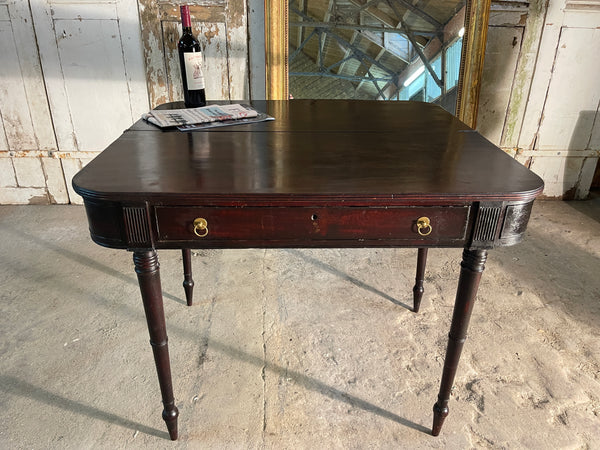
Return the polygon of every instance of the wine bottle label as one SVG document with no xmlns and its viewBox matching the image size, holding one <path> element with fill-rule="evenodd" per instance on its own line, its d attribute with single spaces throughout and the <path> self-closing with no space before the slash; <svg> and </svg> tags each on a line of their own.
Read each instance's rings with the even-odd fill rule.
<svg viewBox="0 0 600 450">
<path fill-rule="evenodd" d="M 183 54 L 184 58 L 188 90 L 197 90 L 205 88 L 205 82 L 203 72 L 203 58 L 201 52 L 189 52 Z"/>
</svg>

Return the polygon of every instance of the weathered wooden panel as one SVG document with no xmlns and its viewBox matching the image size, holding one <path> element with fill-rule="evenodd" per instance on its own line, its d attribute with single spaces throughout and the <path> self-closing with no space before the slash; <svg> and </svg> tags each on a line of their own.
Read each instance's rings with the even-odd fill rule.
<svg viewBox="0 0 600 450">
<path fill-rule="evenodd" d="M 45 176 L 48 195 L 50 203 L 59 204 L 69 203 L 69 197 L 62 167 L 62 162 L 60 159 L 50 158 L 41 158 L 41 162 L 43 167 L 43 171 Z"/>
<path fill-rule="evenodd" d="M 500 145 L 505 124 L 506 116 L 520 51 L 523 34 L 523 27 L 489 27 L 485 56 L 485 61 L 481 85 L 480 100 L 478 111 L 477 128 L 484 136 L 496 145 Z"/>
<path fill-rule="evenodd" d="M 70 194 L 76 202 L 78 198 L 70 189 L 70 180 L 81 164 L 80 158 L 68 152 L 84 151 L 87 158 L 90 151 L 100 151 L 149 108 L 140 35 L 137 0 L 37 0 L 10 3 L 12 15 L 22 10 L 30 14 L 29 18 L 11 22 L 19 24 L 19 41 L 34 54 L 27 59 L 18 54 L 22 72 L 29 74 L 39 73 L 39 80 L 29 75 L 24 84 L 35 133 L 36 145 L 11 148 L 20 187 L 22 167 L 35 163 L 39 170 L 36 183 L 44 179 L 47 201 L 54 203 L 68 203 Z M 22 204 L 29 194 L 16 198 L 14 192 L 8 196 Z M 42 150 L 52 150 L 49 158 Z M 46 122 L 42 119 L 45 111 Z"/>
<path fill-rule="evenodd" d="M 0 158 L 0 188 L 9 187 L 16 187 L 17 185 L 16 177 L 13 166 L 11 158 Z"/>
<path fill-rule="evenodd" d="M 46 185 L 45 178 L 42 169 L 41 163 L 39 158 L 14 158 L 13 163 L 17 180 L 18 187 L 45 187 Z"/>
<path fill-rule="evenodd" d="M 249 98 L 248 47 L 246 0 L 205 0 L 185 2 L 190 4 L 193 31 L 199 40 L 204 52 L 206 72 L 206 92 L 207 100 L 237 99 L 241 100 Z M 181 33 L 179 5 L 179 1 L 139 0 L 143 43 L 146 62 L 148 89 L 152 106 L 171 101 L 183 100 L 179 64 L 176 49 L 176 45 Z"/>
<path fill-rule="evenodd" d="M 31 4 L 45 77 L 48 98 L 54 121 L 59 150 L 64 151 L 89 150 L 101 150 L 144 112 L 148 107 L 144 82 L 136 0 L 93 0 L 86 2 L 75 0 L 39 0 Z"/>
<path fill-rule="evenodd" d="M 600 98 L 600 91 L 597 87 L 600 70 L 600 58 L 594 56 L 600 55 L 600 29 L 563 28 L 561 33 L 542 121 L 539 130 L 539 136 L 536 147 L 540 149 L 575 150 L 581 150 L 586 149 L 591 137 L 592 130 Z"/>
<path fill-rule="evenodd" d="M 37 147 L 34 131 L 24 89 L 23 76 L 20 69 L 19 61 L 11 20 L 0 20 L 0 114 L 4 132 L 0 142 L 5 150 L 20 148 L 32 149 Z"/>
<path fill-rule="evenodd" d="M 194 25 L 194 32 L 200 40 L 205 62 L 204 71 L 206 86 L 206 95 L 208 100 L 222 100 L 230 98 L 230 83 L 228 77 L 227 44 L 225 23 L 196 23 Z M 165 21 L 162 27 L 165 52 L 165 62 L 167 70 L 167 85 L 170 98 L 175 99 L 183 99 L 183 92 L 177 43 L 181 34 L 181 23 Z"/>
<path fill-rule="evenodd" d="M 7 187 L 0 189 L 0 204 L 48 204 L 49 202 L 47 192 L 45 188 L 12 187 Z"/>
<path fill-rule="evenodd" d="M 517 24 L 525 26 L 523 38 L 521 44 L 520 54 L 510 97 L 501 145 L 505 147 L 517 147 L 526 110 L 528 106 L 528 100 L 532 84 L 531 79 L 535 70 L 540 44 L 540 39 L 544 30 L 544 21 L 547 5 L 546 0 L 533 0 L 528 3 L 526 11 L 521 11 Z"/>
<path fill-rule="evenodd" d="M 76 204 L 83 204 L 83 200 L 78 194 L 74 192 L 70 181 L 76 173 L 80 171 L 82 167 L 81 161 L 78 159 L 71 158 L 73 159 L 66 159 L 62 161 L 62 165 L 64 173 L 65 179 L 69 179 L 69 183 L 67 184 L 68 194 L 71 203 Z"/>
<path fill-rule="evenodd" d="M 537 156 L 532 158 L 530 168 L 544 180 L 545 185 L 543 195 L 549 197 L 564 197 L 568 199 L 574 198 L 576 192 L 585 158 L 569 157 L 556 155 L 555 157 L 549 156 Z"/>
<path fill-rule="evenodd" d="M 128 88 L 122 52 L 122 43 L 119 37 L 118 21 L 114 20 L 55 20 L 54 24 L 59 55 L 75 136 L 79 150 L 92 151 L 101 151 L 121 134 L 123 130 L 134 121 L 128 99 Z"/>
</svg>

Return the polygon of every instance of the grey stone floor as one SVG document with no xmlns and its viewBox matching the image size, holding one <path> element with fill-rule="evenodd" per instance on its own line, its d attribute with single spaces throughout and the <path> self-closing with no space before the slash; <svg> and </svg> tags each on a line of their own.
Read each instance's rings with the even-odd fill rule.
<svg viewBox="0 0 600 450">
<path fill-rule="evenodd" d="M 195 306 L 186 308 L 182 289 L 181 254 L 176 251 L 161 251 L 161 269 L 175 392 L 180 414 L 180 441 L 169 442 L 160 414 L 162 409 L 141 302 L 130 253 L 98 247 L 89 240 L 84 208 L 73 206 L 0 206 L 0 448 L 42 449 L 121 448 L 485 448 L 572 449 L 600 447 L 600 198 L 581 203 L 537 202 L 524 243 L 490 252 L 455 384 L 448 418 L 439 438 L 430 437 L 431 409 L 437 394 L 461 253 L 460 249 L 430 250 L 425 294 L 420 314 L 409 312 L 417 251 L 404 249 L 199 251 L 194 253 Z"/>
</svg>

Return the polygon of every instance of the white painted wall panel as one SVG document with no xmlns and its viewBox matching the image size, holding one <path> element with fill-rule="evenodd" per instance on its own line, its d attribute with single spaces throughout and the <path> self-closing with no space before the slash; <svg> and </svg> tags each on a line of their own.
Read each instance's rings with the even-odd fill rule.
<svg viewBox="0 0 600 450">
<path fill-rule="evenodd" d="M 66 92 L 75 135 L 79 150 L 88 151 L 101 151 L 121 134 L 123 130 L 133 122 L 128 97 L 128 87 L 117 20 L 54 20 L 56 39 Z"/>
<path fill-rule="evenodd" d="M 5 187 L 16 187 L 17 185 L 16 178 L 13 167 L 11 158 L 0 158 L 0 188 Z"/>
<path fill-rule="evenodd" d="M 523 27 L 490 27 L 488 31 L 488 39 L 481 88 L 477 122 L 479 132 L 496 145 L 500 145 L 506 120 L 506 116 L 520 51 L 523 33 Z"/>
<path fill-rule="evenodd" d="M 19 44 L 17 48 L 20 69 L 23 76 L 23 84 L 26 95 L 26 101 L 35 135 L 38 150 L 55 151 L 57 147 L 46 92 L 32 19 L 28 2 L 24 1 L 11 2 L 9 11 L 13 29 L 14 40 Z"/>
<path fill-rule="evenodd" d="M 600 99 L 600 89 L 598 89 L 600 69 L 600 30 L 596 29 L 574 28 L 563 28 L 561 34 L 542 120 L 540 126 L 536 148 L 543 150 L 581 150 L 586 149 L 590 139 L 594 122 Z"/>
<path fill-rule="evenodd" d="M 31 4 L 46 82 L 47 92 L 60 151 L 100 151 L 137 119 L 149 108 L 144 72 L 139 21 L 137 14 L 137 0 L 91 0 L 83 2 L 76 0 L 36 0 Z"/>
<path fill-rule="evenodd" d="M 14 39 L 11 21 L 7 20 L 0 20 L 0 112 L 5 137 L 0 140 L 5 150 L 9 150 L 22 148 L 27 149 L 33 149 L 37 147 L 34 130 L 31 119 L 19 61 L 16 44 Z"/>
<path fill-rule="evenodd" d="M 69 202 L 69 198 L 62 168 L 62 160 L 57 158 L 41 158 L 41 161 L 46 181 L 46 185 L 50 202 L 56 204 L 63 204 Z"/>
<path fill-rule="evenodd" d="M 18 187 L 46 187 L 45 178 L 42 169 L 41 163 L 39 158 L 14 158 L 13 163 L 15 170 Z"/>
</svg>

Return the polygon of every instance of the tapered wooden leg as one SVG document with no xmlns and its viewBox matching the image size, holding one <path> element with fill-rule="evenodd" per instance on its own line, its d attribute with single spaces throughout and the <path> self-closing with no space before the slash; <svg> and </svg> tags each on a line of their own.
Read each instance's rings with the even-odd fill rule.
<svg viewBox="0 0 600 450">
<path fill-rule="evenodd" d="M 162 416 L 165 421 L 171 439 L 176 440 L 178 435 L 177 428 L 178 409 L 175 405 L 173 393 L 168 346 L 159 268 L 158 256 L 155 250 L 149 251 L 138 251 L 134 252 L 133 258 L 140 288 L 150 337 L 150 342 L 154 356 L 164 408 Z"/>
<path fill-rule="evenodd" d="M 419 248 L 418 250 L 417 267 L 415 283 L 413 290 L 413 311 L 418 312 L 420 307 L 421 301 L 424 291 L 424 286 L 423 288 L 425 270 L 427 257 L 428 248 Z"/>
<path fill-rule="evenodd" d="M 184 278 L 183 285 L 185 292 L 187 304 L 188 306 L 192 306 L 193 300 L 193 292 L 194 282 L 192 278 L 191 249 L 182 249 L 183 264 L 184 272 Z"/>
<path fill-rule="evenodd" d="M 438 399 L 433 408 L 434 414 L 432 433 L 435 436 L 439 435 L 442 425 L 449 412 L 448 403 L 462 349 L 467 336 L 467 330 L 479 283 L 484 267 L 487 256 L 487 250 L 464 250 L 461 265 L 461 269 L 451 326 Z"/>
</svg>

